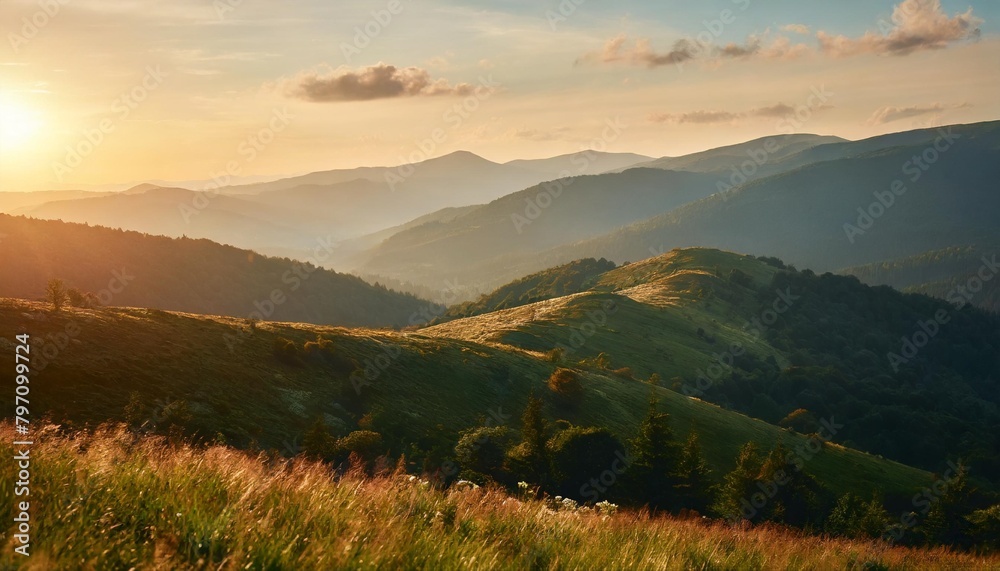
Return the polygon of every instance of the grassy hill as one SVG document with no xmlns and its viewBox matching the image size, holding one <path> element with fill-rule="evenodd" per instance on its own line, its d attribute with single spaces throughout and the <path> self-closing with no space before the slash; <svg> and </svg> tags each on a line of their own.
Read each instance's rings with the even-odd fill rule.
<svg viewBox="0 0 1000 571">
<path fill-rule="evenodd" d="M 544 385 L 555 366 L 544 355 L 509 345 L 454 338 L 436 328 L 410 333 L 335 328 L 294 323 L 260 323 L 250 331 L 244 320 L 129 308 L 70 309 L 53 314 L 39 303 L 7 300 L 0 305 L 0 338 L 9 339 L 16 333 L 30 331 L 46 364 L 32 380 L 34 406 L 75 427 L 123 419 L 132 398 L 148 421 L 157 422 L 182 399 L 191 417 L 183 422 L 187 429 L 210 440 L 219 436 L 231 444 L 291 450 L 318 416 L 338 435 L 366 426 L 384 435 L 386 448 L 430 469 L 449 459 L 460 432 L 498 417 L 514 429 L 531 390 L 545 397 L 547 415 L 581 426 L 605 426 L 624 441 L 632 437 L 645 411 L 650 386 L 639 380 L 622 377 L 597 366 L 579 366 L 585 389 L 581 404 L 570 411 Z M 679 435 L 685 435 L 694 425 L 702 436 L 707 460 L 719 474 L 730 470 L 739 447 L 751 440 L 766 449 L 781 441 L 791 448 L 808 443 L 806 437 L 661 387 L 657 389 Z M 811 459 L 806 468 L 837 494 L 850 489 L 866 496 L 877 489 L 899 497 L 929 482 L 929 473 L 831 444 Z M 597 294 L 609 298 L 620 298 L 621 310 L 614 317 L 640 311 L 639 303 L 615 294 Z M 705 356 L 690 352 L 684 367 L 707 362 L 714 347 L 704 344 Z M 293 341 L 294 353 L 275 352 L 276 340 Z M 332 349 L 306 348 L 319 337 L 333 344 Z M 548 325 L 561 334 L 574 324 L 568 315 L 564 327 Z M 650 346 L 649 359 L 659 359 L 657 348 Z M 502 316 L 515 308 L 488 315 Z"/>
<path fill-rule="evenodd" d="M 488 294 L 482 296 L 474 302 L 467 302 L 451 307 L 434 322 L 442 322 L 524 305 L 535 302 L 580 292 L 589 289 L 596 277 L 615 267 L 614 263 L 605 260 L 583 259 L 519 279 Z"/>
<path fill-rule="evenodd" d="M 221 446 L 206 448 L 172 447 L 152 438 L 138 439 L 124 431 L 111 429 L 92 434 L 57 434 L 50 429 L 33 450 L 32 520 L 40 523 L 31 546 L 30 568 L 159 569 L 578 569 L 966 569 L 1000 567 L 997 557 L 958 553 L 943 548 L 910 549 L 873 541 L 821 538 L 774 526 L 743 527 L 698 519 L 680 519 L 627 510 L 609 513 L 533 499 L 514 498 L 497 489 L 458 487 L 441 490 L 397 472 L 368 477 L 357 471 L 337 477 L 328 467 L 300 460 L 273 462 Z M 26 562 L 10 548 L 14 498 L 10 479 L 0 479 L 0 516 L 6 521 L 0 567 L 14 568 Z M 0 429 L 0 454 L 12 458 L 14 434 L 9 422 Z"/>
<path fill-rule="evenodd" d="M 428 327 L 422 333 L 553 355 L 567 363 L 608 371 L 628 368 L 618 375 L 643 380 L 656 373 L 672 389 L 778 424 L 799 408 L 809 410 L 812 426 L 822 418 L 835 418 L 844 425 L 834 440 L 934 471 L 949 457 L 960 457 L 976 466 L 978 475 L 995 480 L 1000 472 L 994 452 L 999 445 L 992 427 L 1000 421 L 998 391 L 1000 380 L 1000 318 L 966 307 L 960 310 L 943 301 L 862 285 L 857 279 L 789 270 L 780 261 L 705 249 L 687 249 L 626 265 L 597 276 L 587 291 Z M 917 332 L 938 314 L 945 317 L 925 347 Z M 902 339 L 916 338 L 921 347 L 915 356 L 903 347 Z M 903 362 L 894 362 L 888 355 L 906 356 Z"/>
<path fill-rule="evenodd" d="M 287 259 L 272 258 L 205 240 L 177 239 L 75 224 L 0 215 L 0 295 L 36 299 L 43 297 L 48 279 L 63 279 L 67 286 L 97 295 L 104 304 L 145 307 L 263 319 L 280 319 L 342 325 L 409 326 L 413 315 L 429 304 L 417 298 L 370 285 L 358 278 Z M 317 242 L 312 251 L 314 264 L 322 262 L 329 247 Z"/>
</svg>

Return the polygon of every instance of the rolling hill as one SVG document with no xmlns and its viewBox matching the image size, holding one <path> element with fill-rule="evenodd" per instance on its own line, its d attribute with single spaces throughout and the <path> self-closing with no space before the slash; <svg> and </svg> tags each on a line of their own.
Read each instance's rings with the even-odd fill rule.
<svg viewBox="0 0 1000 571">
<path fill-rule="evenodd" d="M 811 422 L 833 418 L 843 425 L 835 441 L 928 469 L 941 465 L 952 453 L 976 465 L 977 472 L 995 480 L 1000 476 L 994 427 L 1000 420 L 997 397 L 1000 380 L 1000 317 L 966 307 L 959 309 L 939 300 L 863 285 L 854 278 L 792 271 L 774 258 L 759 259 L 712 250 L 680 250 L 613 269 L 587 279 L 590 285 L 571 295 L 538 294 L 534 303 L 450 321 L 420 330 L 424 334 L 537 352 L 568 363 L 596 363 L 607 372 L 622 369 L 624 377 L 644 379 L 655 373 L 672 389 L 777 424 L 799 409 L 806 409 Z M 544 283 L 547 272 L 516 283 Z M 919 338 L 928 327 L 934 331 L 932 344 Z M 903 339 L 920 346 L 907 348 Z"/>
<path fill-rule="evenodd" d="M 67 286 L 97 295 L 106 304 L 218 314 L 245 318 L 280 319 L 342 325 L 397 326 L 411 325 L 411 317 L 429 302 L 365 283 L 361 279 L 319 268 L 314 264 L 261 256 L 251 251 L 225 246 L 203 239 L 177 239 L 75 224 L 0 215 L 0 268 L 0 295 L 36 299 L 43 297 L 48 279 L 63 279 Z M 316 248 L 314 261 L 319 264 L 325 254 L 323 248 Z"/>
<path fill-rule="evenodd" d="M 126 308 L 70 309 L 52 315 L 42 303 L 0 299 L 0 338 L 11 339 L 14 332 L 29 331 L 42 358 L 33 364 L 33 409 L 74 428 L 123 419 L 131 398 L 140 402 L 147 420 L 158 423 L 171 404 L 183 400 L 191 415 L 184 428 L 204 438 L 222 437 L 236 447 L 259 446 L 293 454 L 309 426 L 320 416 L 336 435 L 358 429 L 359 423 L 381 433 L 388 449 L 417 463 L 440 464 L 452 457 L 451 451 L 462 430 L 482 425 L 484 417 L 514 427 L 532 389 L 546 398 L 548 412 L 580 426 L 604 426 L 625 440 L 634 432 L 645 411 L 650 386 L 638 381 L 627 381 L 601 370 L 583 371 L 586 395 L 577 410 L 567 412 L 544 387 L 554 364 L 521 350 L 432 335 L 324 327 L 295 323 L 261 322 L 250 336 L 242 333 L 243 320 L 190 314 Z M 730 470 L 739 447 L 751 440 L 766 448 L 781 440 L 791 447 L 806 443 L 806 437 L 662 388 L 657 389 L 680 435 L 696 425 L 703 438 L 706 460 L 719 472 Z M 930 473 L 831 444 L 810 460 L 809 469 L 836 493 L 851 490 L 868 495 L 877 488 L 901 496 L 930 481 Z M 278 339 L 294 341 L 303 361 L 291 364 L 276 357 L 273 349 Z M 333 343 L 334 361 L 306 354 L 304 344 L 320 337 Z M 229 350 L 226 337 L 243 339 Z M 2 396 L 0 404 L 12 406 L 11 397 Z M 76 333 L 63 342 L 59 336 L 68 331 Z M 355 362 L 361 371 L 350 372 Z"/>
<path fill-rule="evenodd" d="M 998 319 L 968 308 L 953 315 L 954 326 L 942 327 L 933 344 L 897 372 L 872 352 L 895 349 L 894 344 L 945 304 L 931 299 L 865 286 L 850 278 L 794 272 L 777 261 L 696 248 L 601 272 L 582 291 L 407 332 L 356 330 L 267 321 L 247 331 L 245 320 L 128 308 L 71 309 L 53 314 L 37 303 L 9 300 L 0 309 L 0 336 L 31 330 L 46 361 L 37 381 L 38 403 L 53 415 L 77 425 L 121 418 L 133 391 L 149 411 L 183 398 L 193 414 L 187 428 L 208 438 L 220 432 L 229 443 L 278 447 L 302 434 L 318 415 L 337 432 L 365 426 L 382 433 L 389 448 L 414 460 L 443 461 L 461 430 L 480 424 L 484 417 L 515 419 L 532 390 L 544 396 L 549 412 L 579 426 L 603 426 L 627 439 L 642 416 L 650 385 L 642 380 L 656 372 L 664 386 L 656 389 L 681 435 L 695 425 L 703 437 L 706 457 L 715 470 L 728 471 L 739 446 L 750 440 L 765 448 L 780 440 L 793 449 L 805 436 L 773 425 L 791 415 L 795 429 L 807 434 L 821 423 L 835 427 L 831 443 L 810 459 L 808 469 L 835 491 L 902 493 L 921 480 L 923 473 L 841 445 L 856 446 L 935 470 L 957 453 L 984 478 L 996 477 L 994 433 L 984 428 L 996 423 Z M 579 372 L 585 393 L 578 407 L 567 409 L 545 387 L 545 379 L 560 365 Z M 756 317 L 770 324 L 763 333 L 748 326 Z"/>
</svg>

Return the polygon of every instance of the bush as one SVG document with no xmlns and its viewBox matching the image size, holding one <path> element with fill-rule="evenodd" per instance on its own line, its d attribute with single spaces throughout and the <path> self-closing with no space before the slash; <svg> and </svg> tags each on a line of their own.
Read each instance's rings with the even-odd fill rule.
<svg viewBox="0 0 1000 571">
<path fill-rule="evenodd" d="M 302 452 L 307 458 L 322 460 L 332 460 L 336 454 L 337 443 L 335 438 L 330 434 L 322 418 L 318 418 L 315 422 L 304 435 L 302 443 Z"/>
<path fill-rule="evenodd" d="M 93 293 L 87 292 L 85 293 L 76 288 L 69 288 L 66 292 L 66 299 L 70 306 L 81 308 L 90 308 L 100 304 L 97 298 Z"/>
<path fill-rule="evenodd" d="M 805 409 L 799 408 L 788 415 L 780 421 L 779 426 L 791 429 L 802 434 L 811 434 L 817 432 L 820 426 L 816 418 L 812 413 Z"/>
<path fill-rule="evenodd" d="M 550 350 L 546 355 L 547 361 L 554 363 L 560 363 L 564 362 L 565 358 L 565 348 L 557 347 Z"/>
<path fill-rule="evenodd" d="M 634 376 L 632 370 L 628 367 L 623 367 L 612 371 L 612 374 L 621 378 L 629 380 L 633 380 Z"/>
<path fill-rule="evenodd" d="M 548 388 L 554 393 L 566 399 L 571 402 L 576 402 L 583 396 L 583 388 L 579 376 L 575 371 L 564 368 L 557 368 L 548 379 Z"/>
<path fill-rule="evenodd" d="M 276 338 L 273 343 L 273 355 L 280 361 L 289 365 L 297 366 L 302 364 L 301 360 L 299 356 L 298 350 L 293 341 L 283 338 Z"/>
<path fill-rule="evenodd" d="M 551 463 L 552 474 L 559 490 L 563 495 L 584 500 L 598 500 L 601 492 L 590 485 L 590 481 L 595 478 L 601 479 L 602 484 L 607 484 L 607 479 L 602 477 L 606 471 L 618 478 L 625 467 L 625 448 L 610 432 L 602 428 L 591 428 L 572 427 L 557 434 L 546 444 Z"/>
<path fill-rule="evenodd" d="M 350 433 L 337 441 L 337 448 L 340 455 L 345 458 L 351 454 L 355 454 L 367 462 L 370 462 L 385 452 L 383 445 L 382 435 L 377 432 L 366 430 L 358 430 Z"/>
<path fill-rule="evenodd" d="M 505 458 L 512 443 L 508 428 L 503 426 L 496 427 L 483 427 L 475 428 L 464 431 L 455 447 L 456 458 L 461 464 L 463 468 L 491 477 L 497 480 L 503 480 Z"/>
<path fill-rule="evenodd" d="M 344 374 L 350 373 L 356 369 L 358 365 L 354 360 L 349 357 L 338 352 L 333 342 L 318 335 L 316 341 L 310 341 L 305 343 L 303 347 L 303 352 L 307 359 L 318 362 L 324 362 L 332 367 L 336 372 Z"/>
<path fill-rule="evenodd" d="M 730 282 L 743 287 L 749 288 L 753 288 L 753 278 L 748 274 L 738 269 L 735 268 L 730 271 L 729 278 Z"/>
</svg>

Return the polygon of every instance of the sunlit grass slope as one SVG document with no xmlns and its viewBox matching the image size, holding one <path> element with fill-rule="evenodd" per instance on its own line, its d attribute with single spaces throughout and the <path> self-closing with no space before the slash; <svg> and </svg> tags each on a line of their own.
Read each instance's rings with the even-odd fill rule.
<svg viewBox="0 0 1000 571">
<path fill-rule="evenodd" d="M 12 553 L 13 482 L 6 471 L 0 479 L 0 516 L 5 522 L 0 567 L 28 569 L 533 569 L 949 569 L 996 568 L 1000 560 L 936 549 L 914 550 L 866 541 L 832 540 L 768 526 L 746 528 L 715 522 L 649 516 L 643 512 L 619 511 L 610 515 L 511 497 L 501 490 L 461 487 L 440 491 L 406 474 L 387 472 L 371 478 L 354 471 L 338 478 L 325 466 L 304 461 L 274 461 L 219 445 L 207 448 L 173 447 L 153 438 L 138 438 L 123 429 L 102 428 L 94 433 L 57 433 L 54 429 L 38 434 L 33 451 L 33 538 L 30 559 Z M 14 435 L 10 422 L 0 427 L 0 455 L 11 458 Z"/>
</svg>

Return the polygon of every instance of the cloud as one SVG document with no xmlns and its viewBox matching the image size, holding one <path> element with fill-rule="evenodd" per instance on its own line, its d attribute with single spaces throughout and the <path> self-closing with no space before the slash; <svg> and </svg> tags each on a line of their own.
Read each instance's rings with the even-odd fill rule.
<svg viewBox="0 0 1000 571">
<path fill-rule="evenodd" d="M 785 117 L 795 112 L 795 108 L 793 106 L 780 102 L 774 105 L 755 109 L 751 112 L 754 116 L 766 117 Z"/>
<path fill-rule="evenodd" d="M 972 106 L 966 103 L 947 105 L 936 102 L 928 105 L 918 105 L 903 107 L 887 106 L 876 110 L 868 120 L 868 125 L 878 125 L 898 120 L 924 115 L 941 113 L 947 110 L 963 108 L 967 108 Z"/>
<path fill-rule="evenodd" d="M 720 48 L 716 48 L 716 54 L 722 57 L 729 58 L 738 58 L 747 57 L 756 53 L 760 50 L 760 41 L 756 38 L 750 38 L 745 45 L 741 45 L 734 43 L 730 43 Z"/>
<path fill-rule="evenodd" d="M 510 129 L 504 134 L 507 138 L 525 140 L 538 142 L 549 141 L 564 140 L 573 130 L 567 127 L 562 127 L 542 130 L 524 127 Z"/>
<path fill-rule="evenodd" d="M 679 114 L 656 114 L 650 115 L 649 120 L 656 123 L 694 123 L 698 124 L 717 123 L 727 123 L 732 122 L 744 116 L 744 114 L 721 111 L 708 111 L 701 110 Z"/>
<path fill-rule="evenodd" d="M 781 27 L 781 30 L 789 32 L 796 33 L 802 35 L 810 35 L 810 29 L 808 26 L 800 24 L 788 24 Z"/>
<path fill-rule="evenodd" d="M 650 41 L 642 38 L 637 40 L 630 45 L 627 36 L 620 35 L 607 41 L 601 51 L 588 53 L 575 60 L 577 65 L 585 63 L 609 63 L 622 62 L 634 65 L 644 65 L 651 68 L 667 65 L 682 63 L 695 58 L 699 48 L 695 43 L 685 39 L 677 41 L 669 52 L 658 53 L 652 49 Z"/>
<path fill-rule="evenodd" d="M 971 8 L 950 18 L 941 8 L 940 0 L 904 0 L 895 6 L 892 16 L 892 24 L 883 21 L 879 22 L 880 33 L 869 31 L 859 38 L 854 39 L 841 35 L 835 36 L 822 31 L 816 32 L 822 52 L 835 57 L 843 57 L 869 53 L 874 54 L 903 56 L 920 50 L 941 49 L 955 42 L 978 38 L 983 20 L 975 16 Z"/>
<path fill-rule="evenodd" d="M 723 123 L 733 123 L 743 119 L 754 118 L 782 118 L 790 116 L 796 112 L 796 107 L 782 102 L 773 105 L 755 108 L 745 111 L 736 112 L 709 110 L 700 110 L 677 114 L 670 114 L 664 113 L 652 114 L 648 117 L 649 121 L 656 123 L 667 123 L 682 124 L 687 123 L 700 124 Z M 833 108 L 829 105 L 823 105 L 811 110 L 814 112 Z"/>
<path fill-rule="evenodd" d="M 750 35 L 744 44 L 734 42 L 715 47 L 692 40 L 684 39 L 675 42 L 670 51 L 657 53 L 652 47 L 649 39 L 641 38 L 631 42 L 624 34 L 608 40 L 601 51 L 587 53 L 576 60 L 575 64 L 594 63 L 601 64 L 622 63 L 645 66 L 651 68 L 691 61 L 701 57 L 723 59 L 747 59 L 752 57 L 764 59 L 793 59 L 809 53 L 812 49 L 804 44 L 793 44 L 790 39 L 784 36 L 773 36 L 768 30 L 761 35 Z"/>
<path fill-rule="evenodd" d="M 832 57 L 843 57 L 867 53 L 895 55 L 905 55 L 921 50 L 944 48 L 956 42 L 978 38 L 983 20 L 973 14 L 972 8 L 950 17 L 941 8 L 940 0 L 903 0 L 894 6 L 891 22 L 879 21 L 879 32 L 870 31 L 858 38 L 836 35 L 821 30 L 816 32 L 819 52 Z M 786 35 L 775 34 L 766 29 L 761 35 L 749 35 L 744 43 L 732 42 L 718 46 L 687 39 L 678 40 L 668 52 L 658 52 L 652 49 L 650 39 L 640 38 L 632 41 L 624 34 L 608 40 L 600 51 L 586 53 L 575 61 L 575 65 L 623 63 L 654 68 L 665 65 L 679 64 L 700 58 L 723 60 L 747 60 L 751 59 L 790 60 L 818 52 L 815 46 L 795 42 Z M 810 35 L 810 28 L 802 24 L 788 24 L 781 27 L 782 31 L 803 35 Z"/>
<path fill-rule="evenodd" d="M 739 59 L 745 59 L 751 57 L 770 60 L 775 59 L 794 59 L 806 55 L 813 50 L 805 44 L 793 44 L 789 38 L 781 35 L 773 36 L 768 29 L 761 35 L 750 35 L 744 44 L 730 43 L 715 49 L 714 54 L 722 58 Z"/>
<path fill-rule="evenodd" d="M 438 95 L 470 95 L 476 91 L 473 85 L 465 83 L 454 85 L 443 79 L 434 80 L 426 70 L 415 67 L 400 68 L 380 62 L 376 65 L 357 69 L 341 68 L 336 70 L 304 71 L 291 78 L 285 78 L 279 81 L 279 89 L 287 96 L 313 102 L 363 101 L 386 98 Z"/>
</svg>

